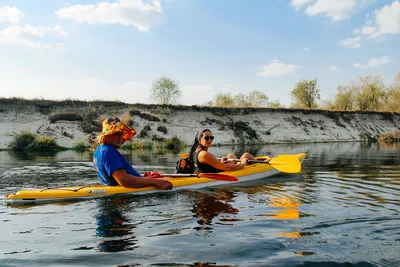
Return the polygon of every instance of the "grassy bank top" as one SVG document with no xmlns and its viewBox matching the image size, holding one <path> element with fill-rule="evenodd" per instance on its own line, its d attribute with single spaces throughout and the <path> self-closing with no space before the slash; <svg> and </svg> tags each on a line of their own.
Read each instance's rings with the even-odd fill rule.
<svg viewBox="0 0 400 267">
<path fill-rule="evenodd" d="M 76 109 L 86 109 L 95 108 L 103 110 L 106 112 L 108 110 L 113 111 L 121 109 L 143 109 L 158 113 L 165 113 L 165 109 L 170 112 L 177 111 L 191 111 L 210 112 L 216 115 L 244 115 L 259 112 L 291 112 L 296 113 L 300 112 L 306 114 L 321 114 L 325 115 L 336 114 L 370 114 L 393 115 L 400 115 L 400 113 L 396 112 L 368 111 L 347 111 L 320 109 L 283 108 L 263 107 L 216 107 L 196 105 L 171 105 L 149 104 L 138 103 L 132 104 L 116 101 L 102 101 L 98 100 L 94 101 L 68 100 L 59 100 L 61 101 L 39 99 L 7 98 L 0 98 L 0 113 L 3 112 L 12 111 L 21 113 L 25 111 L 32 111 L 32 109 L 44 114 L 48 114 L 62 110 L 67 110 L 76 111 Z"/>
</svg>

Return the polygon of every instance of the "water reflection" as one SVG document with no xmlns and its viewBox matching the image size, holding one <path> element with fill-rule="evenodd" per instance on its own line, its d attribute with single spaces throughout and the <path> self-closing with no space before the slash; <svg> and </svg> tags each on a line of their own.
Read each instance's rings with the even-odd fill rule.
<svg viewBox="0 0 400 267">
<path fill-rule="evenodd" d="M 88 216 L 82 216 L 82 206 L 70 201 L 59 210 L 54 204 L 28 207 L 32 211 L 22 214 L 20 209 L 0 206 L 0 214 L 5 218 L 0 221 L 8 230 L 3 232 L 5 245 L 0 249 L 0 253 L 8 265 L 19 266 L 25 264 L 20 259 L 36 257 L 47 260 L 33 262 L 32 266 L 55 265 L 66 249 L 66 262 L 74 258 L 78 264 L 84 260 L 98 266 L 122 266 L 134 257 L 145 266 L 214 266 L 233 263 L 242 266 L 310 266 L 339 265 L 346 261 L 350 265 L 361 265 L 360 259 L 373 266 L 398 266 L 398 257 L 400 200 L 400 147 L 373 144 L 351 143 L 327 144 L 271 145 L 260 147 L 257 154 L 249 148 L 227 147 L 212 147 L 216 156 L 249 151 L 259 155 L 272 155 L 305 152 L 309 155 L 304 162 L 301 177 L 280 175 L 260 180 L 254 185 L 238 185 L 221 189 L 190 191 L 190 198 L 181 192 L 176 192 L 173 197 L 164 198 L 160 195 L 136 198 L 113 198 L 87 202 L 95 207 Z M 28 162 L 11 156 L 5 151 L 0 151 L 0 193 L 8 193 L 23 188 L 89 184 L 98 182 L 91 164 L 91 156 L 60 152 L 51 159 L 36 160 Z M 150 151 L 134 152 L 128 157 L 141 171 L 158 168 L 171 171 L 179 155 L 173 154 L 157 154 Z M 45 259 L 50 253 L 48 242 L 61 232 L 66 234 L 57 242 L 57 258 Z M 45 228 L 32 229 L 36 222 L 57 225 L 60 229 L 46 228 L 45 235 L 40 231 Z M 26 239 L 21 237 L 21 233 L 28 236 L 33 251 L 24 253 L 28 249 Z M 71 243 L 81 251 L 70 251 Z M 82 244 L 96 244 L 95 248 L 82 246 Z M 138 198 L 147 205 L 137 205 Z M 19 255 L 6 254 L 21 251 Z M 122 251 L 129 253 L 103 253 Z M 95 233 L 92 227 L 85 226 L 95 224 Z M 51 213 L 58 210 L 58 214 Z"/>
<path fill-rule="evenodd" d="M 102 237 L 102 241 L 97 245 L 100 252 L 115 252 L 133 250 L 137 241 L 133 231 L 134 225 L 130 224 L 128 219 L 124 214 L 124 210 L 129 202 L 126 198 L 120 197 L 114 197 L 116 198 L 104 199 L 98 199 L 98 205 L 99 209 L 97 214 L 94 216 L 97 222 L 96 235 Z"/>
<path fill-rule="evenodd" d="M 214 191 L 213 195 L 202 194 L 198 194 L 194 197 L 196 198 L 192 211 L 199 219 L 196 221 L 201 225 L 210 225 L 215 217 L 222 213 L 232 214 L 236 214 L 240 211 L 228 203 L 233 200 L 234 196 L 234 192 L 228 191 Z"/>
<path fill-rule="evenodd" d="M 279 197 L 275 196 L 271 198 L 271 204 L 268 205 L 276 208 L 276 213 L 271 216 L 275 219 L 284 220 L 295 220 L 300 218 L 300 213 L 298 209 L 299 208 L 301 204 L 299 198 L 298 198 L 294 196 L 290 197 L 286 196 L 281 196 Z"/>
<path fill-rule="evenodd" d="M 52 150 L 49 150 L 45 151 L 8 151 L 9 154 L 13 157 L 19 160 L 31 160 L 50 159 L 54 157 L 59 151 Z"/>
</svg>

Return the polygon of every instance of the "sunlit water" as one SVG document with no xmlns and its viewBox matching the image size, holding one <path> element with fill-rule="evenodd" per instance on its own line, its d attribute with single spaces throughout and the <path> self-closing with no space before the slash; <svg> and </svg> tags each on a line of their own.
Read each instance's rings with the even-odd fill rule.
<svg viewBox="0 0 400 267">
<path fill-rule="evenodd" d="M 242 152 L 246 149 L 257 155 L 273 155 L 305 152 L 309 155 L 304 163 L 301 175 L 281 175 L 238 187 L 173 192 L 141 196 L 128 196 L 83 201 L 24 206 L 10 206 L 0 205 L 0 266 L 274 266 L 400 266 L 400 147 L 369 145 L 354 143 L 333 144 L 280 145 L 251 148 L 213 148 L 214 155 L 221 156 L 231 151 Z M 4 151 L 0 153 L 0 195 L 22 189 L 79 185 L 98 183 L 92 166 L 90 153 L 63 152 L 51 155 L 14 155 Z M 126 156 L 139 171 L 155 170 L 173 173 L 177 155 L 168 153 L 137 152 Z"/>
</svg>

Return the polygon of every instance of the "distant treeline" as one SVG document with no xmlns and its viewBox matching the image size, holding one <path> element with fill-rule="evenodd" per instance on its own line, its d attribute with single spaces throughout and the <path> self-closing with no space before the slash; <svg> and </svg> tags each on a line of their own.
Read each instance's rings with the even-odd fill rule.
<svg viewBox="0 0 400 267">
<path fill-rule="evenodd" d="M 222 108 L 238 107 L 243 108 L 251 107 L 256 108 L 263 108 L 267 107 L 274 108 L 313 109 L 320 109 L 336 111 L 366 111 L 389 112 L 400 112 L 400 70 L 394 76 L 392 84 L 385 84 L 381 75 L 371 75 L 361 76 L 349 84 L 337 86 L 337 93 L 330 99 L 320 99 L 320 90 L 317 79 L 299 81 L 294 87 L 291 92 L 292 102 L 289 107 L 282 106 L 279 101 L 271 101 L 266 94 L 258 90 L 254 90 L 249 93 L 240 93 L 233 96 L 231 92 L 225 93 L 216 93 L 213 99 L 204 105 L 197 105 L 197 108 L 217 107 Z M 170 105 L 179 104 L 179 99 L 182 93 L 178 83 L 170 78 L 164 76 L 154 81 L 150 93 L 150 97 L 156 104 L 164 106 L 166 109 Z M 97 102 L 103 106 L 116 104 L 125 105 L 125 103 L 114 101 L 103 102 L 99 101 L 87 103 L 92 106 Z M 42 109 L 50 108 L 53 103 L 39 100 L 37 105 L 41 105 Z M 67 104 L 82 103 L 82 101 L 76 100 L 66 100 Z M 11 98 L 17 100 L 24 100 L 21 98 Z M 152 106 L 144 104 L 137 104 L 135 105 Z M 178 105 L 174 108 L 185 108 Z"/>
<path fill-rule="evenodd" d="M 331 99 L 321 100 L 320 95 L 320 91 L 317 79 L 309 80 L 303 80 L 297 83 L 291 92 L 292 100 L 290 108 L 315 108 L 339 111 L 373 111 L 400 112 L 400 71 L 398 71 L 394 77 L 393 83 L 389 85 L 384 84 L 383 79 L 380 75 L 375 75 L 361 76 L 356 80 L 347 85 L 339 85 L 335 96 Z M 270 101 L 267 95 L 260 91 L 253 91 L 247 94 L 241 93 L 234 95 L 227 93 L 217 93 L 212 101 L 208 102 L 208 105 L 222 107 L 284 107 L 277 101 Z"/>
</svg>

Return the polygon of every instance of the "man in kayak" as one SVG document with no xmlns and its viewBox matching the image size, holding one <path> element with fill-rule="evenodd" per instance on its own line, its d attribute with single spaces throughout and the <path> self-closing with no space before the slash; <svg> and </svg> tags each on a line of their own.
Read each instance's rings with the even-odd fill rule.
<svg viewBox="0 0 400 267">
<path fill-rule="evenodd" d="M 190 161 L 194 163 L 195 169 L 197 172 L 208 173 L 216 173 L 224 171 L 228 171 L 237 170 L 241 169 L 248 164 L 248 160 L 252 160 L 255 158 L 249 153 L 244 153 L 240 158 L 240 163 L 233 161 L 228 160 L 231 159 L 238 159 L 233 153 L 229 154 L 225 157 L 222 157 L 220 161 L 212 154 L 208 152 L 208 148 L 211 147 L 214 137 L 209 129 L 202 129 L 196 134 L 194 142 L 189 153 L 190 157 Z"/>
<path fill-rule="evenodd" d="M 149 186 L 154 186 L 161 189 L 169 190 L 173 188 L 173 184 L 165 180 L 142 177 L 141 174 L 136 171 L 117 149 L 121 147 L 124 142 L 133 137 L 136 133 L 135 129 L 129 127 L 121 122 L 118 117 L 110 117 L 102 121 L 102 132 L 95 139 L 99 144 L 94 154 L 93 160 L 97 175 L 99 179 L 104 185 L 115 186 L 119 185 L 125 187 L 131 187 L 135 188 Z"/>
</svg>

